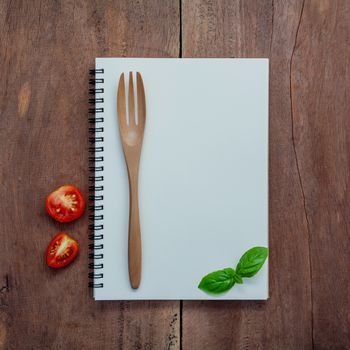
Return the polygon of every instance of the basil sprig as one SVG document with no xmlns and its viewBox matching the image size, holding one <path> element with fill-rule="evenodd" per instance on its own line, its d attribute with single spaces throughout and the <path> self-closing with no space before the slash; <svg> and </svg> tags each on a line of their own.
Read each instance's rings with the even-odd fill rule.
<svg viewBox="0 0 350 350">
<path fill-rule="evenodd" d="M 235 283 L 242 284 L 243 282 L 242 277 L 247 278 L 253 277 L 262 267 L 268 256 L 268 248 L 264 247 L 253 247 L 244 253 L 237 264 L 236 270 L 231 267 L 212 272 L 203 277 L 198 286 L 199 289 L 211 294 L 221 294 L 231 289 Z"/>
</svg>

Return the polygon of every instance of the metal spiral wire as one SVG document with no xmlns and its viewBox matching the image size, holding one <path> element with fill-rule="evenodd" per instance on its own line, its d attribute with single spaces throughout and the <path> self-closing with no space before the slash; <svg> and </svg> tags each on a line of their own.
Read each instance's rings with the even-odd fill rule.
<svg viewBox="0 0 350 350">
<path fill-rule="evenodd" d="M 104 195 L 103 194 L 104 188 L 103 184 L 104 178 L 103 171 L 104 173 L 104 148 L 103 144 L 104 140 L 103 134 L 104 130 L 104 119 L 103 114 L 104 110 L 103 106 L 104 100 L 104 88 L 100 85 L 104 83 L 103 73 L 104 75 L 104 69 L 90 70 L 90 77 L 89 82 L 90 86 L 89 91 L 90 96 L 89 101 L 90 106 L 88 122 L 89 122 L 89 174 L 89 201 L 92 203 L 88 206 L 89 212 L 89 240 L 91 240 L 89 247 L 90 251 L 89 256 L 90 262 L 88 268 L 92 270 L 89 274 L 89 287 L 94 288 L 103 288 L 103 256 L 104 258 L 103 249 L 104 228 L 103 221 L 104 217 L 103 212 L 104 207 L 103 204 Z"/>
</svg>

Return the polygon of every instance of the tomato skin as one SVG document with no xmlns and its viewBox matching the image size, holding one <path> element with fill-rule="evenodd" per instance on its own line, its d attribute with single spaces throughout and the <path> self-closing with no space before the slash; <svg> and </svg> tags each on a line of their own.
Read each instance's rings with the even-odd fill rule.
<svg viewBox="0 0 350 350">
<path fill-rule="evenodd" d="M 48 245 L 46 252 L 46 262 L 49 267 L 56 268 L 62 268 L 68 265 L 73 261 L 74 261 L 77 256 L 79 251 L 79 247 L 77 241 L 72 238 L 64 232 L 60 232 L 55 235 Z"/>
<path fill-rule="evenodd" d="M 51 193 L 49 195 L 46 200 L 46 209 L 49 215 L 54 219 L 59 222 L 63 223 L 70 222 L 77 219 L 83 214 L 85 207 L 85 202 L 82 194 L 80 190 L 76 187 L 72 185 L 65 185 L 60 187 Z"/>
</svg>

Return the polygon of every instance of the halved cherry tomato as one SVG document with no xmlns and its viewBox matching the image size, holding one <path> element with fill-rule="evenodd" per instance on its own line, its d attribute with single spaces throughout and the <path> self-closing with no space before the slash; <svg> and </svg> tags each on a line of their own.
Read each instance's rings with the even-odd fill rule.
<svg viewBox="0 0 350 350">
<path fill-rule="evenodd" d="M 66 185 L 60 187 L 54 191 L 47 197 L 46 202 L 46 208 L 49 215 L 56 220 L 63 223 L 72 221 L 78 218 L 82 215 L 85 208 L 85 202 L 82 194 L 78 188 L 74 186 L 70 185 Z"/>
<path fill-rule="evenodd" d="M 46 253 L 46 259 L 47 265 L 53 268 L 61 268 L 66 266 L 74 260 L 78 254 L 79 249 L 78 244 L 75 240 L 66 234 L 67 233 L 60 232 L 52 239 L 48 246 Z"/>
</svg>

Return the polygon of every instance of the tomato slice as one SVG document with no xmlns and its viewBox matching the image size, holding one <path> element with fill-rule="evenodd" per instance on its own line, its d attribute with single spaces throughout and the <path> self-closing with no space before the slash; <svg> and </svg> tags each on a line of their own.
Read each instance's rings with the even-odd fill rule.
<svg viewBox="0 0 350 350">
<path fill-rule="evenodd" d="M 47 197 L 46 202 L 46 208 L 49 215 L 57 221 L 63 223 L 72 221 L 78 218 L 83 214 L 85 207 L 85 202 L 83 196 L 81 192 L 77 187 L 70 185 L 66 185 L 60 187 L 54 191 Z"/>
<path fill-rule="evenodd" d="M 76 241 L 65 233 L 64 232 L 60 232 L 52 239 L 47 248 L 46 255 L 46 259 L 47 265 L 53 268 L 61 268 L 66 266 L 72 262 L 76 257 L 78 255 L 79 249 L 77 241 Z"/>
</svg>

